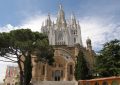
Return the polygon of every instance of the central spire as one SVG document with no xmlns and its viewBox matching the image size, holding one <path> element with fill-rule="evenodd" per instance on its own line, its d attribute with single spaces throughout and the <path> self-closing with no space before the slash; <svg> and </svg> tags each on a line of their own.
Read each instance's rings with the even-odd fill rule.
<svg viewBox="0 0 120 85">
<path fill-rule="evenodd" d="M 57 26 L 60 27 L 64 26 L 65 28 L 66 24 L 65 16 L 63 8 L 61 4 L 59 4 L 59 9 L 57 19 Z"/>
</svg>

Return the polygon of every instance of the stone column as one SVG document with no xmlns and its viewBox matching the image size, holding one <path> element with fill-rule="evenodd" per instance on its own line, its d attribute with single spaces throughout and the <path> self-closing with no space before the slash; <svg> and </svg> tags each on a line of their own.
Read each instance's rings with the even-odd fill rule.
<svg viewBox="0 0 120 85">
<path fill-rule="evenodd" d="M 64 81 L 68 80 L 67 79 L 68 74 L 67 69 L 67 64 L 66 62 L 65 69 L 65 73 L 64 71 L 65 76 L 64 77 Z"/>
<path fill-rule="evenodd" d="M 39 62 L 38 69 L 39 73 L 38 71 L 38 81 L 41 81 L 41 70 L 42 66 L 40 65 L 43 63 Z"/>
<path fill-rule="evenodd" d="M 35 62 L 36 58 L 32 58 L 32 67 L 33 65 L 32 70 L 32 77 L 31 81 L 34 82 L 36 81 L 36 75 L 37 71 L 36 73 L 37 67 L 37 63 Z"/>
<path fill-rule="evenodd" d="M 47 63 L 45 63 L 45 70 L 44 81 L 48 80 L 47 79 Z"/>
</svg>

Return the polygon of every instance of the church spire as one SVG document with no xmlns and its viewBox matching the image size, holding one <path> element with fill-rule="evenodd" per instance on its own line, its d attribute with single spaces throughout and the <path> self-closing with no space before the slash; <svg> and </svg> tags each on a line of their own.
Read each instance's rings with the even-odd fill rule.
<svg viewBox="0 0 120 85">
<path fill-rule="evenodd" d="M 71 15 L 71 25 L 74 27 L 76 27 L 77 23 L 76 22 L 75 14 L 73 12 Z"/>
<path fill-rule="evenodd" d="M 63 8 L 61 4 L 59 4 L 59 9 L 57 19 L 57 26 L 59 27 L 64 26 L 65 28 L 66 24 L 65 15 Z"/>
<path fill-rule="evenodd" d="M 46 24 L 47 26 L 51 26 L 51 22 L 50 13 L 48 13 L 48 18 L 47 16 Z"/>
</svg>

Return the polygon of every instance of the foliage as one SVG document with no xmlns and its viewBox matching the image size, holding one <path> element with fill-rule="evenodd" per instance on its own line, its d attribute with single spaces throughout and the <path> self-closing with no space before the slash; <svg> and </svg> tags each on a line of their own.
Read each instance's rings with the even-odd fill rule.
<svg viewBox="0 0 120 85">
<path fill-rule="evenodd" d="M 44 34 L 37 32 L 33 32 L 29 29 L 16 29 L 18 30 L 13 30 L 8 33 L 0 33 L 0 41 L 1 39 L 0 46 L 0 55 L 5 56 L 3 57 L 8 59 L 8 57 L 9 57 L 9 60 L 16 62 L 17 62 L 20 69 L 20 77 L 21 83 L 19 84 L 23 85 L 23 81 L 24 81 L 24 85 L 28 85 L 30 82 L 32 74 L 31 72 L 32 72 L 31 60 L 32 54 L 37 55 L 38 59 L 38 61 L 47 62 L 51 65 L 54 60 L 53 58 L 54 54 L 54 51 L 52 47 L 53 46 L 49 46 L 48 37 Z M 16 55 L 17 59 L 17 61 L 12 60 L 11 57 L 12 56 L 9 56 L 9 54 Z M 21 64 L 22 62 L 24 65 L 24 73 L 21 71 L 23 70 Z M 21 55 L 23 55 L 25 59 L 25 61 L 21 60 Z M 6 55 L 7 57 L 5 57 Z M 24 79 L 26 80 L 23 80 Z"/>
<path fill-rule="evenodd" d="M 79 53 L 77 57 L 77 62 L 75 66 L 75 76 L 76 80 L 83 80 L 91 78 L 90 77 L 89 72 L 89 67 L 88 69 L 87 63 L 84 57 L 85 57 L 84 53 L 81 51 L 79 51 Z"/>
<path fill-rule="evenodd" d="M 101 51 L 100 51 L 98 56 L 97 57 L 96 63 L 97 67 L 96 65 L 96 70 L 99 75 L 99 76 L 104 77 L 115 76 L 120 75 L 120 41 L 116 39 L 114 40 L 113 40 L 104 44 L 104 46 Z"/>
</svg>

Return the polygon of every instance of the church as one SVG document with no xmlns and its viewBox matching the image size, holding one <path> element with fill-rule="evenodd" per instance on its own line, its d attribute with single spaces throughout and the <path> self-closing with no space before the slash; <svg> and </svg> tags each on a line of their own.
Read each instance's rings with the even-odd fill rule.
<svg viewBox="0 0 120 85">
<path fill-rule="evenodd" d="M 84 47 L 82 43 L 81 28 L 79 22 L 76 18 L 74 14 L 72 14 L 70 19 L 66 19 L 65 16 L 64 10 L 61 4 L 60 3 L 59 8 L 56 21 L 55 22 L 51 20 L 50 14 L 48 14 L 48 16 L 44 23 L 43 24 L 41 28 L 42 33 L 44 33 L 48 36 L 49 42 L 49 44 L 53 46 L 55 51 L 54 53 L 54 57 L 55 61 L 53 65 L 54 66 L 51 66 L 46 63 L 46 64 L 39 62 L 35 62 L 35 58 L 33 59 L 32 60 L 32 66 L 33 64 L 32 73 L 32 80 L 33 82 L 40 81 L 71 81 L 75 80 L 74 73 L 76 61 L 78 54 L 78 53 L 80 50 L 84 52 L 86 61 L 87 61 L 88 65 L 90 69 L 93 69 L 94 61 L 94 56 L 95 54 L 93 50 L 92 49 L 91 40 L 88 38 L 86 41 L 87 47 Z"/>
</svg>

